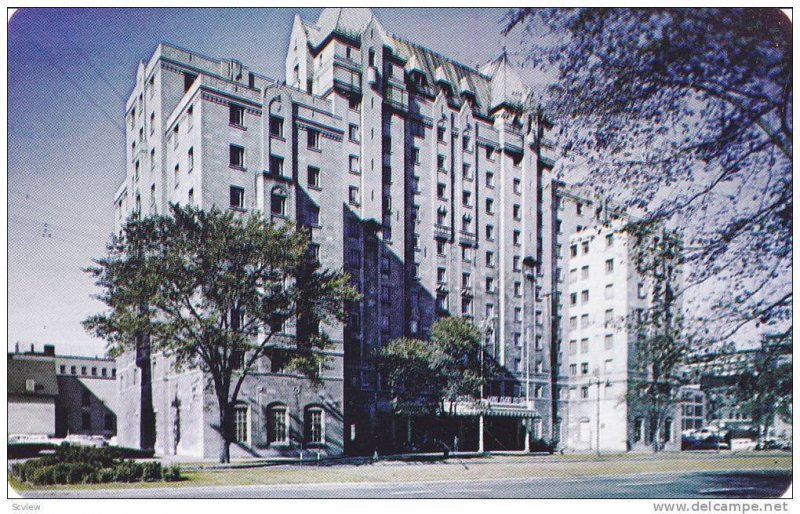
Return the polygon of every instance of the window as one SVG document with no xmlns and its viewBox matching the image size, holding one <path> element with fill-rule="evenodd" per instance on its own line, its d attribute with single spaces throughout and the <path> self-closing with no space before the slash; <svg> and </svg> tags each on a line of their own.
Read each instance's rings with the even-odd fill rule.
<svg viewBox="0 0 800 514">
<path fill-rule="evenodd" d="M 315 205 L 309 205 L 306 214 L 306 223 L 313 226 L 320 226 L 320 208 Z"/>
<path fill-rule="evenodd" d="M 494 187 L 494 175 L 492 171 L 488 170 L 487 169 L 486 176 L 486 186 L 492 188 Z"/>
<path fill-rule="evenodd" d="M 436 307 L 437 311 L 444 312 L 448 311 L 448 297 L 447 293 L 443 293 L 439 292 L 441 293 L 437 293 L 436 303 Z"/>
<path fill-rule="evenodd" d="M 274 116 L 270 116 L 270 135 L 274 137 L 283 138 L 283 119 L 279 117 Z"/>
<path fill-rule="evenodd" d="M 636 417 L 634 421 L 634 442 L 638 442 L 642 440 L 642 435 L 644 431 L 644 419 L 640 417 Z"/>
<path fill-rule="evenodd" d="M 521 194 L 521 183 L 520 179 L 513 179 L 513 190 L 515 194 Z"/>
<path fill-rule="evenodd" d="M 486 146 L 485 149 L 485 155 L 487 160 L 492 161 L 494 160 L 494 147 L 490 146 Z"/>
<path fill-rule="evenodd" d="M 513 272 L 514 271 L 521 271 L 521 269 L 520 265 L 521 261 L 520 256 L 513 256 L 512 261 Z"/>
<path fill-rule="evenodd" d="M 607 234 L 605 238 L 606 244 L 606 248 L 611 248 L 613 245 L 613 234 Z"/>
<path fill-rule="evenodd" d="M 589 291 L 587 290 L 583 290 L 581 294 L 581 301 L 584 305 L 588 303 L 589 299 Z"/>
<path fill-rule="evenodd" d="M 588 314 L 585 314 L 581 316 L 581 328 L 587 328 L 589 325 L 589 318 Z"/>
<path fill-rule="evenodd" d="M 487 225 L 485 229 L 486 239 L 490 241 L 494 240 L 494 227 L 491 225 Z"/>
<path fill-rule="evenodd" d="M 582 386 L 581 389 L 581 393 L 580 395 L 581 399 L 585 399 L 589 398 L 589 390 L 588 386 Z"/>
<path fill-rule="evenodd" d="M 577 352 L 577 340 L 570 340 L 569 342 L 568 349 L 570 355 L 575 355 Z"/>
<path fill-rule="evenodd" d="M 437 251 L 437 255 L 442 256 L 446 255 L 445 254 L 446 248 L 445 241 L 437 238 L 436 243 Z"/>
<path fill-rule="evenodd" d="M 581 279 L 584 280 L 589 278 L 589 266 L 587 265 L 588 266 L 583 266 L 581 269 Z"/>
<path fill-rule="evenodd" d="M 583 205 L 579 202 L 577 203 L 576 204 L 576 213 L 578 216 L 582 215 L 582 211 Z"/>
<path fill-rule="evenodd" d="M 360 170 L 359 157 L 354 155 L 350 155 L 349 158 L 349 170 L 351 173 L 358 174 L 360 173 Z"/>
<path fill-rule="evenodd" d="M 269 163 L 271 173 L 274 175 L 283 175 L 283 169 L 284 159 L 279 156 L 271 155 Z"/>
<path fill-rule="evenodd" d="M 360 204 L 360 194 L 359 187 L 355 186 L 349 186 L 349 203 L 356 206 Z"/>
<path fill-rule="evenodd" d="M 389 257 L 385 255 L 381 257 L 380 266 L 380 270 L 381 274 L 385 276 L 389 276 L 391 271 L 391 262 Z"/>
<path fill-rule="evenodd" d="M 514 282 L 514 295 L 518 297 L 522 296 L 522 294 L 521 283 L 517 281 L 518 282 Z"/>
<path fill-rule="evenodd" d="M 462 196 L 462 202 L 464 206 L 471 206 L 471 192 L 469 191 L 463 191 Z"/>
<path fill-rule="evenodd" d="M 581 353 L 585 353 L 584 354 L 589 352 L 589 342 L 588 338 L 585 338 L 581 339 Z"/>
<path fill-rule="evenodd" d="M 441 183 L 437 183 L 437 197 L 440 199 L 445 199 L 446 191 L 446 186 L 445 184 L 440 182 Z"/>
<path fill-rule="evenodd" d="M 470 214 L 465 214 L 462 218 L 462 230 L 467 233 L 471 233 L 472 231 L 472 218 L 468 215 Z"/>
<path fill-rule="evenodd" d="M 521 209 L 520 205 L 516 204 L 514 205 L 513 206 L 513 216 L 515 220 L 521 220 Z"/>
<path fill-rule="evenodd" d="M 355 124 L 349 124 L 349 137 L 350 141 L 357 142 L 359 141 L 359 126 Z"/>
<path fill-rule="evenodd" d="M 307 129 L 307 144 L 308 148 L 317 150 L 320 149 L 320 131 L 312 129 Z"/>
<path fill-rule="evenodd" d="M 663 442 L 670 442 L 672 438 L 672 427 L 673 423 L 671 418 L 667 418 L 664 423 L 663 434 Z"/>
<path fill-rule="evenodd" d="M 442 267 L 438 267 L 440 268 L 437 268 L 437 282 L 440 284 L 445 284 L 446 282 L 446 268 Z"/>
<path fill-rule="evenodd" d="M 468 135 L 464 135 L 462 139 L 462 149 L 465 151 L 469 152 L 470 150 L 470 138 Z"/>
<path fill-rule="evenodd" d="M 610 259 L 606 260 L 605 265 L 606 273 L 612 273 L 614 269 L 614 263 L 613 259 Z"/>
<path fill-rule="evenodd" d="M 464 163 L 462 169 L 463 174 L 463 178 L 467 180 L 471 180 L 472 178 L 471 168 L 469 164 L 468 163 Z"/>
<path fill-rule="evenodd" d="M 194 154 L 193 147 L 190 147 L 187 153 L 187 162 L 188 172 L 190 172 L 193 170 L 194 160 Z"/>
<path fill-rule="evenodd" d="M 390 302 L 391 294 L 391 289 L 390 287 L 386 285 L 382 285 L 381 288 L 381 295 L 380 297 L 382 302 L 386 303 Z"/>
<path fill-rule="evenodd" d="M 60 373 L 62 374 L 66 374 L 66 366 L 64 365 L 60 365 Z M 105 369 L 104 370 L 105 372 Z"/>
<path fill-rule="evenodd" d="M 605 286 L 605 299 L 613 299 L 613 284 L 609 284 Z"/>
<path fill-rule="evenodd" d="M 318 407 L 311 407 L 306 409 L 304 418 L 305 436 L 305 442 L 312 444 L 321 444 L 325 442 L 324 433 L 324 411 Z"/>
<path fill-rule="evenodd" d="M 76 366 L 71 366 L 70 369 L 70 374 L 72 375 L 76 375 L 77 373 L 77 371 Z"/>
<path fill-rule="evenodd" d="M 244 189 L 240 187 L 236 186 L 230 186 L 230 207 L 236 209 L 244 209 Z"/>
<path fill-rule="evenodd" d="M 584 255 L 589 253 L 589 243 L 588 241 L 584 241 L 583 243 L 582 241 L 582 250 Z"/>
<path fill-rule="evenodd" d="M 513 339 L 514 345 L 518 347 L 521 346 L 521 334 L 519 333 L 514 333 L 513 335 Z"/>
<path fill-rule="evenodd" d="M 187 126 L 190 131 L 193 127 L 193 106 L 189 106 L 187 110 Z"/>
<path fill-rule="evenodd" d="M 465 273 L 462 273 L 462 288 L 470 288 L 472 284 L 471 283 L 471 274 L 467 272 L 463 272 Z"/>
<path fill-rule="evenodd" d="M 521 307 L 514 307 L 514 322 L 521 322 L 522 320 L 522 311 Z"/>
<path fill-rule="evenodd" d="M 445 142 L 446 134 L 446 129 L 443 125 L 439 125 L 437 128 L 437 135 L 438 141 L 443 142 Z"/>
<path fill-rule="evenodd" d="M 485 281 L 485 286 L 486 292 L 493 293 L 494 291 L 494 279 L 491 277 L 487 277 Z"/>
<path fill-rule="evenodd" d="M 487 198 L 486 201 L 486 210 L 487 214 L 491 214 L 490 215 L 494 213 L 494 206 L 493 199 L 491 198 Z"/>
<path fill-rule="evenodd" d="M 572 284 L 577 283 L 578 277 L 577 269 L 571 269 L 569 272 L 569 283 Z"/>
<path fill-rule="evenodd" d="M 614 314 L 613 313 L 613 309 L 609 309 L 605 311 L 605 326 L 608 327 L 613 322 L 613 318 Z"/>
<path fill-rule="evenodd" d="M 570 306 L 574 306 L 577 305 L 577 293 L 571 293 L 570 296 Z"/>
<path fill-rule="evenodd" d="M 286 406 L 282 405 L 274 405 L 268 409 L 267 424 L 267 435 L 268 443 L 284 443 L 288 442 L 287 424 L 287 413 Z"/>
<path fill-rule="evenodd" d="M 234 437 L 237 442 L 247 443 L 249 442 L 248 417 L 248 406 L 240 404 L 234 407 Z"/>
<path fill-rule="evenodd" d="M 274 188 L 271 194 L 271 213 L 274 215 L 285 216 L 286 195 L 280 188 Z"/>
<path fill-rule="evenodd" d="M 350 109 L 354 111 L 359 112 L 360 110 L 360 104 L 361 102 L 359 97 L 355 96 L 350 96 L 348 100 L 349 108 Z"/>
<path fill-rule="evenodd" d="M 234 104 L 229 104 L 229 124 L 238 127 L 244 127 L 244 107 Z"/>
<path fill-rule="evenodd" d="M 569 369 L 569 375 L 572 376 L 576 376 L 577 374 L 577 364 L 570 364 Z"/>
<path fill-rule="evenodd" d="M 444 155 L 440 154 L 438 154 L 437 159 L 437 167 L 439 171 L 446 172 L 446 160 Z"/>
<path fill-rule="evenodd" d="M 581 374 L 586 375 L 584 374 L 588 374 L 589 370 L 589 367 L 587 362 L 583 362 L 582 364 L 581 362 Z"/>
<path fill-rule="evenodd" d="M 490 251 L 487 251 L 486 254 L 485 263 L 486 261 L 486 266 L 491 266 L 491 267 L 495 266 L 495 256 L 494 252 Z"/>
<path fill-rule="evenodd" d="M 513 243 L 516 247 L 521 245 L 521 232 L 518 230 L 514 230 L 512 235 Z"/>
<path fill-rule="evenodd" d="M 244 148 L 240 146 L 231 144 L 229 147 L 229 165 L 234 168 L 244 169 Z"/>
<path fill-rule="evenodd" d="M 97 376 L 97 369 L 96 367 L 92 367 L 91 370 L 91 375 L 93 376 Z"/>
<path fill-rule="evenodd" d="M 605 349 L 612 349 L 613 347 L 613 335 L 611 334 L 606 334 L 604 339 L 604 345 Z"/>
<path fill-rule="evenodd" d="M 318 167 L 308 166 L 307 171 L 308 186 L 314 188 L 320 188 L 320 170 Z"/>
<path fill-rule="evenodd" d="M 81 368 L 81 375 L 87 375 L 87 367 L 83 366 Z"/>
<path fill-rule="evenodd" d="M 462 310 L 461 312 L 462 316 L 472 316 L 472 299 L 468 297 L 464 297 L 463 299 L 462 297 Z"/>
<path fill-rule="evenodd" d="M 604 361 L 604 371 L 607 375 L 613 371 L 613 359 L 609 359 Z"/>
<path fill-rule="evenodd" d="M 577 245 L 571 245 L 570 248 L 570 256 L 573 257 L 577 257 L 578 253 L 578 249 Z"/>
<path fill-rule="evenodd" d="M 82 430 L 87 431 L 91 430 L 91 413 L 89 412 L 83 412 L 82 415 Z"/>
</svg>

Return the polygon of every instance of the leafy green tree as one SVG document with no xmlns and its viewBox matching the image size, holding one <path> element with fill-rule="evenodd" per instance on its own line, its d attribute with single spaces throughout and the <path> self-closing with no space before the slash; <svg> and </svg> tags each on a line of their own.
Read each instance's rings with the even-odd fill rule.
<svg viewBox="0 0 800 514">
<path fill-rule="evenodd" d="M 786 339 L 788 334 L 778 340 L 765 338 L 756 354 L 753 368 L 746 370 L 738 379 L 736 385 L 736 398 L 742 411 L 751 418 L 757 431 L 757 447 L 762 447 L 764 439 L 776 415 L 780 415 L 785 420 L 791 422 L 792 382 L 792 368 L 790 362 L 781 362 L 781 347 L 779 343 Z"/>
<path fill-rule="evenodd" d="M 83 324 L 89 332 L 108 341 L 110 352 L 115 355 L 149 343 L 150 349 L 173 359 L 176 367 L 199 367 L 210 380 L 219 406 L 219 425 L 222 438 L 220 462 L 229 462 L 233 432 L 234 408 L 244 381 L 264 356 L 285 358 L 288 366 L 317 382 L 325 360 L 321 350 L 329 346 L 330 340 L 323 328 L 324 323 L 344 321 L 344 302 L 359 299 L 346 273 L 322 269 L 309 252 L 309 236 L 288 224 L 273 224 L 259 214 L 243 217 L 230 211 L 225 212 L 172 205 L 169 215 L 132 216 L 108 245 L 108 254 L 87 269 L 103 292 L 97 297 L 109 307 L 106 312 L 89 317 Z M 297 337 L 284 337 L 285 323 L 294 323 Z"/>
<path fill-rule="evenodd" d="M 633 230 L 629 227 L 634 267 L 649 286 L 648 307 L 635 311 L 627 322 L 637 336 L 626 397 L 631 412 L 644 415 L 650 424 L 650 438 L 654 452 L 661 450 L 660 438 L 666 419 L 673 416 L 676 405 L 681 401 L 679 393 L 680 379 L 678 368 L 684 361 L 689 347 L 686 342 L 679 298 L 676 292 L 680 285 L 682 265 L 682 254 L 679 240 L 672 234 L 663 229 L 656 232 L 649 230 Z"/>
<path fill-rule="evenodd" d="M 379 368 L 387 380 L 393 393 L 396 409 L 400 411 L 411 406 L 431 414 L 442 414 L 446 412 L 445 403 L 453 407 L 457 401 L 466 397 L 480 398 L 482 387 L 493 374 L 492 366 L 483 358 L 482 339 L 480 331 L 464 318 L 452 317 L 439 320 L 432 327 L 429 340 L 406 338 L 394 340 L 380 350 L 378 357 Z"/>
<path fill-rule="evenodd" d="M 722 341 L 746 326 L 791 324 L 793 94 L 792 89 L 792 23 L 780 10 L 768 8 L 595 8 L 549 9 L 524 8 L 510 11 L 505 32 L 522 39 L 527 59 L 543 77 L 553 77 L 553 83 L 544 96 L 544 109 L 561 129 L 561 175 L 577 186 L 621 205 L 642 218 L 637 223 L 643 226 L 663 225 L 681 229 L 685 242 L 687 303 L 696 303 L 686 327 L 709 340 Z"/>
</svg>

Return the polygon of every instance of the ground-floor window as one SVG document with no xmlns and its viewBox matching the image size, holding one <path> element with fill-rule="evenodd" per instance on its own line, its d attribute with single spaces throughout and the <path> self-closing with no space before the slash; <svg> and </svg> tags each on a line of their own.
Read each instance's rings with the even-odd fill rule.
<svg viewBox="0 0 800 514">
<path fill-rule="evenodd" d="M 248 417 L 248 407 L 245 405 L 237 405 L 234 410 L 234 435 L 236 441 L 245 443 L 249 442 Z"/>
<path fill-rule="evenodd" d="M 642 440 L 643 428 L 644 422 L 643 418 L 637 417 L 634 421 L 634 442 L 638 442 Z"/>
<path fill-rule="evenodd" d="M 305 418 L 306 438 L 306 442 L 319 444 L 324 443 L 324 411 L 318 407 L 311 407 L 306 409 Z"/>
<path fill-rule="evenodd" d="M 287 432 L 287 413 L 286 406 L 282 405 L 275 405 L 269 408 L 267 424 L 268 440 L 269 443 L 285 443 L 288 441 Z"/>
<path fill-rule="evenodd" d="M 666 419 L 664 423 L 663 440 L 665 442 L 670 442 L 672 438 L 672 419 Z"/>
</svg>

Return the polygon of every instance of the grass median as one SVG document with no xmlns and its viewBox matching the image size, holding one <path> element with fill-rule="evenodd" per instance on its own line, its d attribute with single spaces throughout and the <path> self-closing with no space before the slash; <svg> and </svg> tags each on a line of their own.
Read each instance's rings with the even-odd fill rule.
<svg viewBox="0 0 800 514">
<path fill-rule="evenodd" d="M 27 490 L 161 488 L 220 486 L 246 486 L 280 484 L 325 483 L 359 483 L 446 481 L 469 481 L 473 480 L 559 478 L 648 473 L 669 473 L 759 469 L 768 470 L 791 470 L 791 454 L 689 455 L 674 454 L 641 458 L 633 453 L 624 456 L 571 458 L 522 456 L 515 458 L 450 459 L 436 462 L 414 463 L 384 462 L 360 465 L 337 465 L 324 467 L 308 466 L 291 466 L 239 469 L 183 471 L 185 479 L 179 482 L 125 483 L 36 487 L 10 480 L 11 487 L 22 493 Z"/>
</svg>

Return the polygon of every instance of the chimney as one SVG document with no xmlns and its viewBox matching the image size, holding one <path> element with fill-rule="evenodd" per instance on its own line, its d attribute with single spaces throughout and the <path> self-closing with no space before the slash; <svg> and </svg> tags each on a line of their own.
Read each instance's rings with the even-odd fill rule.
<svg viewBox="0 0 800 514">
<path fill-rule="evenodd" d="M 31 343 L 31 347 L 30 351 L 31 353 L 35 353 L 34 343 Z"/>
<path fill-rule="evenodd" d="M 19 351 L 19 342 L 18 340 L 15 344 L 15 353 L 19 353 L 20 349 Z"/>
<path fill-rule="evenodd" d="M 55 356 L 55 346 L 51 344 L 46 344 L 48 345 L 44 345 L 43 350 L 44 355 L 49 356 Z"/>
</svg>

